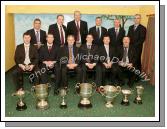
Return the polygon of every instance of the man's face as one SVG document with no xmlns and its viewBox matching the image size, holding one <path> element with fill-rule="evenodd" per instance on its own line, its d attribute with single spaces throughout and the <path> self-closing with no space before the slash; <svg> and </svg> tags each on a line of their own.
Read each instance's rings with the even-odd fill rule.
<svg viewBox="0 0 167 129">
<path fill-rule="evenodd" d="M 130 39 L 128 37 L 124 37 L 123 40 L 123 46 L 125 47 L 129 47 Z"/>
<path fill-rule="evenodd" d="M 25 44 L 29 44 L 31 39 L 30 35 L 24 35 L 23 39 Z"/>
<path fill-rule="evenodd" d="M 135 24 L 140 24 L 141 18 L 139 15 L 136 15 L 134 20 Z"/>
<path fill-rule="evenodd" d="M 110 41 L 110 38 L 109 37 L 105 37 L 103 38 L 103 42 L 105 45 L 109 45 Z"/>
<path fill-rule="evenodd" d="M 64 17 L 63 16 L 59 16 L 57 19 L 57 23 L 60 25 L 63 25 L 64 21 Z"/>
<path fill-rule="evenodd" d="M 96 26 L 101 26 L 102 22 L 103 21 L 99 18 L 97 19 L 96 20 Z"/>
<path fill-rule="evenodd" d="M 80 21 L 81 17 L 81 16 L 80 12 L 75 12 L 74 14 L 74 18 L 76 21 Z"/>
<path fill-rule="evenodd" d="M 67 39 L 68 45 L 71 46 L 73 45 L 75 41 L 74 38 L 75 37 L 69 36 Z"/>
<path fill-rule="evenodd" d="M 91 35 L 87 35 L 86 40 L 88 43 L 92 43 L 93 39 L 93 36 Z"/>
<path fill-rule="evenodd" d="M 39 21 L 35 21 L 34 24 L 34 28 L 38 30 L 41 28 L 41 22 Z"/>
<path fill-rule="evenodd" d="M 114 25 L 117 29 L 120 25 L 120 21 L 118 20 L 114 20 Z"/>
<path fill-rule="evenodd" d="M 47 38 L 47 42 L 50 44 L 52 44 L 54 40 L 54 39 L 53 35 L 48 35 Z"/>
</svg>

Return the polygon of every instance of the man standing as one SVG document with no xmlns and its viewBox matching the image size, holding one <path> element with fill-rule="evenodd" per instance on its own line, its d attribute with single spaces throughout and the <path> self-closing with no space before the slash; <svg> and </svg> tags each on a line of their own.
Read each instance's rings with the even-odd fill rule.
<svg viewBox="0 0 167 129">
<path fill-rule="evenodd" d="M 42 46 L 41 45 L 46 43 L 46 31 L 42 30 L 41 27 L 41 20 L 38 18 L 36 18 L 33 23 L 33 27 L 34 25 L 33 29 L 27 30 L 27 33 L 29 33 L 31 37 L 31 39 L 30 43 L 36 45 L 38 49 Z"/>
<path fill-rule="evenodd" d="M 143 45 L 144 40 L 145 42 L 146 32 L 146 28 L 142 25 L 140 23 L 141 19 L 141 15 L 140 14 L 136 14 L 135 17 L 134 22 L 135 24 L 129 27 L 128 36 L 129 36 L 131 41 L 131 45 L 133 45 L 133 47 L 134 47 L 136 51 L 137 61 L 136 68 L 140 70 L 141 72 L 141 57 Z"/>
<path fill-rule="evenodd" d="M 67 31 L 68 35 L 71 34 L 69 35 L 74 35 L 77 48 L 78 46 L 79 48 L 81 44 L 85 43 L 85 40 L 88 33 L 88 29 L 87 22 L 82 20 L 81 19 L 81 15 L 80 11 L 75 11 L 74 14 L 74 20 L 70 22 L 68 22 L 67 27 Z"/>
<path fill-rule="evenodd" d="M 103 36 L 107 34 L 107 29 L 101 26 L 102 22 L 102 21 L 101 17 L 96 17 L 96 22 L 95 20 L 96 24 L 94 27 L 93 27 L 89 29 L 89 34 L 92 34 L 94 39 L 93 43 L 99 45 L 97 46 L 101 46 L 103 41 L 101 40 L 103 40 Z"/>
<path fill-rule="evenodd" d="M 62 15 L 58 15 L 57 18 L 57 23 L 55 24 L 53 24 L 49 26 L 48 33 L 49 33 L 53 34 L 54 38 L 54 44 L 59 47 L 63 47 L 66 42 L 66 27 L 63 25 L 64 21 L 64 16 Z"/>
</svg>

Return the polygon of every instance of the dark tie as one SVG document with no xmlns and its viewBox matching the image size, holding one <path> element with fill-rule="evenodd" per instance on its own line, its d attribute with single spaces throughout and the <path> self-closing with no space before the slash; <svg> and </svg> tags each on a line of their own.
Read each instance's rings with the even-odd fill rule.
<svg viewBox="0 0 167 129">
<path fill-rule="evenodd" d="M 125 46 L 124 51 L 123 58 L 123 62 L 126 62 L 127 52 L 127 48 Z"/>
<path fill-rule="evenodd" d="M 100 30 L 98 26 L 97 28 L 97 33 L 99 39 L 100 37 Z"/>
<path fill-rule="evenodd" d="M 76 28 L 77 26 L 77 37 L 76 41 L 79 42 L 79 32 L 80 34 L 79 22 L 77 20 L 76 24 L 77 22 Z"/>
<path fill-rule="evenodd" d="M 60 32 L 61 44 L 64 45 L 64 38 L 62 26 L 60 26 Z"/>
<path fill-rule="evenodd" d="M 72 47 L 69 47 L 69 59 L 68 63 L 71 64 L 73 63 L 72 56 Z"/>
<path fill-rule="evenodd" d="M 40 42 L 39 37 L 39 31 L 36 31 L 36 39 L 37 43 Z"/>
<path fill-rule="evenodd" d="M 48 46 L 48 50 L 50 54 L 52 47 L 52 46 Z"/>
<path fill-rule="evenodd" d="M 118 29 L 115 29 L 116 36 L 116 40 L 118 36 Z"/>
</svg>

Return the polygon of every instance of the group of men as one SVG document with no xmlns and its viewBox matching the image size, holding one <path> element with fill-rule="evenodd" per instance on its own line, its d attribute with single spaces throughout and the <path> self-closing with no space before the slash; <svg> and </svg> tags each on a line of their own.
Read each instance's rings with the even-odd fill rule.
<svg viewBox="0 0 167 129">
<path fill-rule="evenodd" d="M 48 83 L 48 72 L 52 71 L 55 75 L 55 83 L 54 94 L 57 94 L 59 88 L 68 88 L 68 79 L 67 75 L 68 71 L 72 71 L 76 72 L 77 83 L 83 83 L 87 82 L 88 78 L 88 73 L 94 72 L 95 76 L 95 82 L 97 86 L 106 85 L 105 78 L 107 73 L 109 73 L 110 83 L 114 85 L 122 85 L 125 83 L 124 76 L 127 75 L 128 79 L 128 85 L 131 87 L 136 79 L 138 79 L 129 69 L 132 67 L 141 70 L 141 56 L 143 44 L 146 34 L 146 28 L 140 24 L 141 16 L 140 14 L 135 14 L 134 25 L 130 26 L 128 32 L 127 36 L 125 36 L 125 30 L 121 27 L 119 19 L 114 19 L 114 27 L 107 30 L 106 28 L 102 26 L 102 21 L 101 17 L 96 17 L 95 22 L 95 26 L 88 30 L 87 22 L 82 20 L 80 11 L 74 11 L 74 20 L 67 23 L 67 27 L 63 25 L 64 19 L 64 15 L 57 15 L 57 23 L 53 24 L 49 26 L 48 33 L 41 29 L 41 20 L 37 18 L 34 21 L 34 27 L 23 34 L 23 41 L 25 42 L 17 46 L 15 53 L 15 60 L 17 67 L 15 71 L 14 78 L 16 82 L 17 86 L 17 90 L 23 90 L 23 73 L 26 72 L 34 73 L 35 72 L 40 71 L 40 69 L 46 69 L 46 71 L 37 76 L 33 78 L 34 85 L 40 84 L 44 84 Z"/>
</svg>

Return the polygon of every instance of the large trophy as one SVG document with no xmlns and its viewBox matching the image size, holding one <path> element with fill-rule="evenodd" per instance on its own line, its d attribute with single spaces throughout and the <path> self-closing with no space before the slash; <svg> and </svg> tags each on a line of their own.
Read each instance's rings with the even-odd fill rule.
<svg viewBox="0 0 167 129">
<path fill-rule="evenodd" d="M 27 108 L 25 101 L 24 103 L 23 100 L 24 99 L 26 92 L 23 90 L 18 90 L 17 92 L 12 94 L 12 96 L 15 96 L 19 99 L 17 103 L 16 110 L 21 111 L 28 109 Z"/>
<path fill-rule="evenodd" d="M 141 85 L 137 86 L 136 87 L 137 93 L 137 97 L 135 98 L 134 103 L 138 104 L 142 104 L 141 94 L 142 96 L 144 89 L 145 88 Z"/>
<path fill-rule="evenodd" d="M 67 108 L 67 105 L 65 101 L 65 97 L 67 94 L 67 90 L 63 88 L 63 89 L 60 90 L 59 93 L 62 98 L 62 101 L 60 105 L 60 108 L 63 109 Z"/>
<path fill-rule="evenodd" d="M 49 91 L 51 86 L 48 82 L 47 84 L 40 84 L 32 87 L 32 91 L 33 91 L 37 99 L 36 109 L 37 108 L 38 109 L 45 110 L 49 108 L 49 105 L 47 100 L 49 93 Z"/>
<path fill-rule="evenodd" d="M 100 86 L 100 94 L 101 92 L 102 96 L 105 96 L 106 104 L 104 105 L 108 108 L 109 108 L 113 107 L 113 103 L 114 99 L 121 91 L 121 87 L 119 86 L 116 87 L 111 85 L 108 85 L 104 86 Z"/>
<path fill-rule="evenodd" d="M 128 106 L 130 104 L 128 98 L 132 93 L 132 90 L 128 89 L 122 89 L 122 93 L 124 97 L 121 103 L 123 105 Z"/>
<path fill-rule="evenodd" d="M 95 93 L 96 85 L 95 83 L 77 83 L 75 87 L 76 90 L 78 94 L 81 98 L 81 99 L 78 105 L 79 108 L 92 108 L 92 105 L 89 99 L 92 95 L 94 90 Z"/>
</svg>

